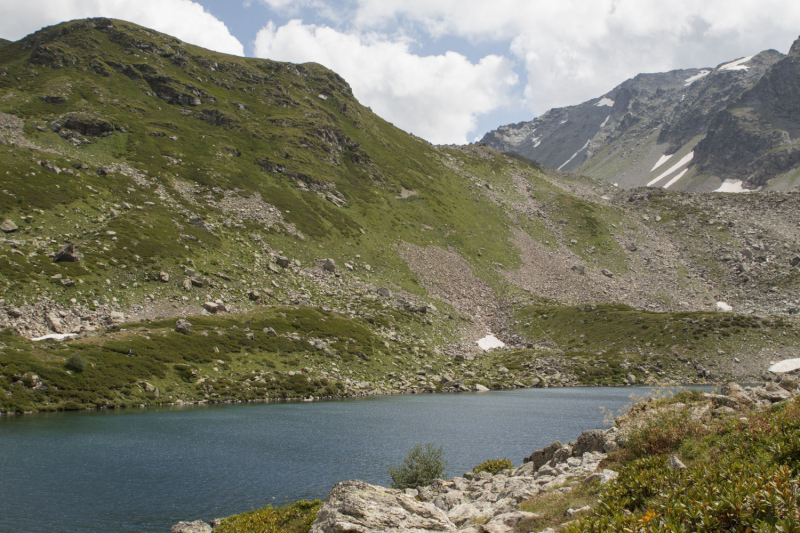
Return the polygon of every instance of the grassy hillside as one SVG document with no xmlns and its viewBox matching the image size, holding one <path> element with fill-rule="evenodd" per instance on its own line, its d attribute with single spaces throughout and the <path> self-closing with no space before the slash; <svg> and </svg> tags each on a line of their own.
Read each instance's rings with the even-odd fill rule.
<svg viewBox="0 0 800 533">
<path fill-rule="evenodd" d="M 797 271 L 789 262 L 800 251 L 797 224 L 774 229 L 776 216 L 791 220 L 795 199 L 743 207 L 732 200 L 708 197 L 702 205 L 682 195 L 625 193 L 603 182 L 557 172 L 478 146 L 434 146 L 387 123 L 357 101 L 343 78 L 317 64 L 298 65 L 218 54 L 123 21 L 90 18 L 46 28 L 0 50 L 0 223 L 8 220 L 0 246 L 0 411 L 20 411 L 196 401 L 219 401 L 468 389 L 476 384 L 493 387 L 627 382 L 629 372 L 638 380 L 706 380 L 711 376 L 760 375 L 768 362 L 796 344 L 791 310 L 797 306 Z M 642 334 L 611 347 L 613 333 L 576 317 L 576 306 L 601 305 L 615 316 L 644 316 L 662 331 L 687 318 L 721 325 L 714 306 L 721 299 L 747 315 L 732 328 L 677 331 L 675 339 Z M 509 349 L 484 354 L 474 342 L 491 331 L 508 344 Z M 737 270 L 739 248 L 753 248 L 747 277 Z M 72 243 L 77 261 L 56 261 L 59 250 Z M 606 353 L 613 370 L 596 371 L 590 362 Z M 61 342 L 29 340 L 53 333 L 78 335 Z M 194 326 L 190 332 L 174 332 L 177 319 L 186 317 Z M 72 355 L 84 362 L 82 372 L 65 366 Z M 722 216 L 737 220 L 735 229 L 717 222 Z M 738 323 L 759 324 L 759 335 Z M 541 315 L 564 317 L 545 324 Z M 725 213 L 742 208 L 740 218 Z"/>
</svg>

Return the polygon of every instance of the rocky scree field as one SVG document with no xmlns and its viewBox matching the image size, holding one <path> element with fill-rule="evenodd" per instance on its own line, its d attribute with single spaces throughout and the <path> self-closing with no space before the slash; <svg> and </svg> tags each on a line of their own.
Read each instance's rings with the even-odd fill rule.
<svg viewBox="0 0 800 533">
<path fill-rule="evenodd" d="M 317 64 L 298 65 L 216 54 L 122 20 L 90 19 L 59 24 L 0 47 L 0 337 L 0 408 L 3 412 L 131 406 L 204 401 L 238 401 L 571 385 L 709 381 L 761 377 L 770 363 L 796 351 L 797 267 L 800 261 L 794 193 L 743 196 L 619 190 L 605 182 L 557 171 L 480 146 L 434 146 L 394 127 L 357 102 L 345 80 Z M 484 352 L 475 342 L 492 332 L 506 348 Z M 720 301 L 733 311 L 719 312 Z"/>
</svg>

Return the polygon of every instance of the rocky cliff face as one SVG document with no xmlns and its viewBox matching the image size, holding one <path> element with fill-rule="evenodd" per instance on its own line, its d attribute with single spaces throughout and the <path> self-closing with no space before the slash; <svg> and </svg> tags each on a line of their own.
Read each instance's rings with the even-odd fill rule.
<svg viewBox="0 0 800 533">
<path fill-rule="evenodd" d="M 702 172 L 721 175 L 729 179 L 737 179 L 745 181 L 748 188 L 754 189 L 765 186 L 770 179 L 790 171 L 800 165 L 800 86 L 800 39 L 798 39 L 787 56 L 772 66 L 756 84 L 733 101 L 714 117 L 708 129 L 706 138 L 697 145 L 697 167 Z"/>
<path fill-rule="evenodd" d="M 762 170 L 761 177 L 750 180 L 754 186 L 798 164 L 792 154 L 783 150 L 779 156 L 760 160 L 767 150 L 792 144 L 784 132 L 793 131 L 793 102 L 797 97 L 797 73 L 793 70 L 797 59 L 796 45 L 788 57 L 771 49 L 747 58 L 742 58 L 711 68 L 677 70 L 665 73 L 641 74 L 624 82 L 605 95 L 579 105 L 551 110 L 531 122 L 504 126 L 487 134 L 482 141 L 496 150 L 514 152 L 551 167 L 606 179 L 623 187 L 672 184 L 670 178 L 686 171 L 711 173 L 722 179 L 745 179 L 758 170 Z M 703 155 L 701 162 L 691 163 L 693 147 L 708 133 L 716 132 L 716 139 L 705 143 L 694 156 Z M 681 152 L 672 164 L 686 156 L 687 160 L 668 174 L 661 175 L 673 165 L 657 169 L 666 157 Z M 691 189 L 691 182 L 684 180 L 672 188 Z M 743 160 L 748 165 L 755 160 L 760 162 L 747 171 L 742 169 Z M 730 107 L 753 109 L 751 113 L 730 111 Z M 752 113 L 758 114 L 760 120 L 753 122 Z M 745 117 L 741 120 L 733 120 L 732 115 Z M 733 122 L 740 123 L 733 133 Z M 652 179 L 661 176 L 662 181 Z"/>
</svg>

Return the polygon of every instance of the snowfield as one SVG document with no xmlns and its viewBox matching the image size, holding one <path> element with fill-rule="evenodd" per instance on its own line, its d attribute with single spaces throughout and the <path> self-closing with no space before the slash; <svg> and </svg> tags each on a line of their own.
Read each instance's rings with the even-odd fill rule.
<svg viewBox="0 0 800 533">
<path fill-rule="evenodd" d="M 685 86 L 689 86 L 696 81 L 708 75 L 712 71 L 708 70 L 702 70 L 701 72 L 696 75 L 686 79 L 685 82 Z"/>
<path fill-rule="evenodd" d="M 726 179 L 719 188 L 713 192 L 734 193 L 747 193 L 752 191 L 742 188 L 742 180 Z"/>
<path fill-rule="evenodd" d="M 720 67 L 719 66 L 719 70 L 726 70 L 733 71 L 738 70 L 745 71 L 750 68 L 742 64 L 751 60 L 753 56 L 749 56 L 726 64 Z"/>
<path fill-rule="evenodd" d="M 589 144 L 590 140 L 587 140 L 584 146 L 573 154 L 568 160 L 559 167 L 558 166 L 558 170 L 560 170 L 574 159 L 579 153 L 587 148 Z"/>
<path fill-rule="evenodd" d="M 674 154 L 665 154 L 661 156 L 661 157 L 651 170 L 651 172 L 655 171 L 655 170 L 671 158 Z"/>
<path fill-rule="evenodd" d="M 671 167 L 666 171 L 648 183 L 647 184 L 648 187 L 653 185 L 662 179 L 668 176 L 674 172 L 678 170 L 684 165 L 688 164 L 694 157 L 694 152 L 692 151 L 681 159 L 680 161 Z"/>
<path fill-rule="evenodd" d="M 477 341 L 478 346 L 484 351 L 488 351 L 494 349 L 501 348 L 505 347 L 505 343 L 496 338 L 493 334 L 490 334 L 485 337 Z"/>
<path fill-rule="evenodd" d="M 688 167 L 678 174 L 662 187 L 665 189 L 669 189 L 668 188 L 679 180 L 688 172 Z"/>
</svg>

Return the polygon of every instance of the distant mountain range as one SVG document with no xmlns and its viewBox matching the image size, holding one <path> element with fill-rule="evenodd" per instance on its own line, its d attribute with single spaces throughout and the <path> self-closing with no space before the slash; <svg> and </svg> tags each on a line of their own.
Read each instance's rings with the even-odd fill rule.
<svg viewBox="0 0 800 533">
<path fill-rule="evenodd" d="M 786 55 L 772 49 L 725 63 L 713 68 L 686 69 L 654 74 L 641 74 L 624 82 L 606 94 L 578 105 L 552 109 L 532 121 L 503 126 L 486 134 L 481 142 L 498 151 L 515 153 L 550 167 L 604 179 L 623 188 L 646 186 L 692 191 L 789 190 L 795 188 L 800 174 L 800 146 L 797 141 L 800 130 L 800 38 Z"/>
</svg>

